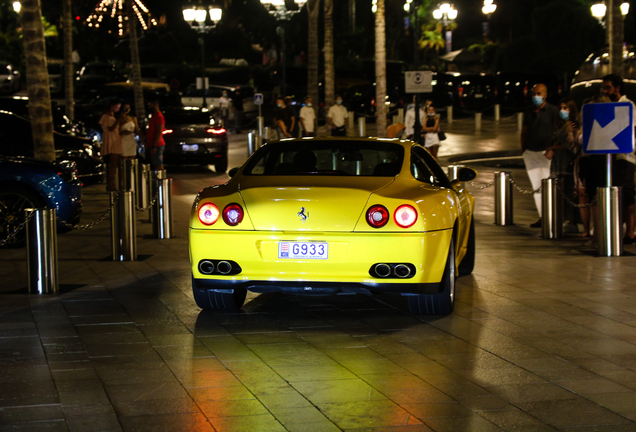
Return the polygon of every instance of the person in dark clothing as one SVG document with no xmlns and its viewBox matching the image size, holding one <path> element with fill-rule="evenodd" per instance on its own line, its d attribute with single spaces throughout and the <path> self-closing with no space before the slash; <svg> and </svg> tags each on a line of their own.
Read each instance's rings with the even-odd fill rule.
<svg viewBox="0 0 636 432">
<path fill-rule="evenodd" d="M 232 92 L 230 96 L 232 103 L 232 109 L 234 114 L 235 132 L 237 134 L 241 133 L 241 127 L 243 119 L 243 98 L 240 91 L 240 87 L 237 87 L 233 93 Z"/>
<path fill-rule="evenodd" d="M 287 95 L 284 99 L 285 108 L 284 109 L 288 111 L 286 115 L 291 117 L 291 127 L 289 131 L 293 138 L 298 136 L 296 126 L 297 125 L 296 118 L 296 113 L 294 108 L 292 105 L 292 98 Z"/>
<path fill-rule="evenodd" d="M 286 138 L 291 138 L 292 136 L 291 132 L 293 127 L 294 118 L 293 114 L 293 110 L 288 110 L 283 98 L 280 95 L 276 100 L 277 108 L 275 112 L 274 122 L 277 130 L 279 139 Z"/>
</svg>

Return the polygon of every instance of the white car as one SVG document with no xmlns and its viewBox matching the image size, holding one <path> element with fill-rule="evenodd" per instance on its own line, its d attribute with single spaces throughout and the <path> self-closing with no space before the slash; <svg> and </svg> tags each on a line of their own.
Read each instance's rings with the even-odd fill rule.
<svg viewBox="0 0 636 432">
<path fill-rule="evenodd" d="M 7 93 L 15 93 L 20 90 L 20 73 L 13 65 L 5 63 L 6 64 L 0 64 L 0 92 Z"/>
<path fill-rule="evenodd" d="M 230 100 L 237 87 L 240 88 L 241 95 L 243 99 L 243 110 L 244 120 L 252 119 L 258 115 L 258 107 L 254 102 L 254 89 L 249 86 L 237 86 L 209 85 L 206 97 L 206 104 L 209 109 L 219 108 L 219 99 L 221 98 L 223 91 L 226 91 Z M 201 108 L 203 104 L 202 90 L 194 88 L 196 86 L 190 86 L 182 96 L 181 101 L 184 107 Z M 229 119 L 233 119 L 233 114 L 231 110 L 229 114 Z"/>
</svg>

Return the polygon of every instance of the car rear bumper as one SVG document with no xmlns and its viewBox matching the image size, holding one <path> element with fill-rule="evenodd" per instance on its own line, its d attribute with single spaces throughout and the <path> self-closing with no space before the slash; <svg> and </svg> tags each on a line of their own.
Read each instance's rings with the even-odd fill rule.
<svg viewBox="0 0 636 432">
<path fill-rule="evenodd" d="M 429 284 L 438 284 L 442 279 L 452 233 L 452 229 L 430 232 L 390 233 L 323 233 L 240 231 L 229 231 L 190 229 L 190 253 L 192 272 L 195 279 L 205 281 L 200 285 L 208 287 L 216 283 L 244 287 L 257 292 L 294 290 L 317 287 L 341 290 L 356 287 L 374 292 L 391 292 L 420 293 Z M 278 257 L 278 241 L 327 242 L 329 251 L 327 259 L 282 259 Z M 205 260 L 235 262 L 240 268 L 240 272 L 225 276 L 216 274 L 206 275 L 200 271 L 199 264 Z M 379 263 L 410 265 L 413 270 L 407 278 L 390 277 L 382 278 L 372 273 L 372 268 Z"/>
</svg>

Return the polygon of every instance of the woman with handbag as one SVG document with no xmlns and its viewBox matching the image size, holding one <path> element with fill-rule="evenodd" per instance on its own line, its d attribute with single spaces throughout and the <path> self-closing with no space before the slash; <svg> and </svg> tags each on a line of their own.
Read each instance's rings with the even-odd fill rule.
<svg viewBox="0 0 636 432">
<path fill-rule="evenodd" d="M 424 146 L 431 154 L 436 160 L 438 159 L 437 155 L 441 142 L 438 134 L 439 130 L 439 118 L 435 111 L 435 109 L 432 105 L 427 108 L 427 116 L 426 121 L 422 129 L 425 134 Z"/>
</svg>

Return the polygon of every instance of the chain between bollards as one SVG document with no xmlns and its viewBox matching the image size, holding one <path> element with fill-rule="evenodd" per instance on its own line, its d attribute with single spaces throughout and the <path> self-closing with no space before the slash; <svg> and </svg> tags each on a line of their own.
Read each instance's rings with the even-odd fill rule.
<svg viewBox="0 0 636 432">
<path fill-rule="evenodd" d="M 12 240 L 19 234 L 22 229 L 24 229 L 28 222 L 33 216 L 35 212 L 30 212 L 28 216 L 15 228 L 15 230 L 4 239 L 0 241 L 0 246 L 3 246 Z"/>
</svg>

